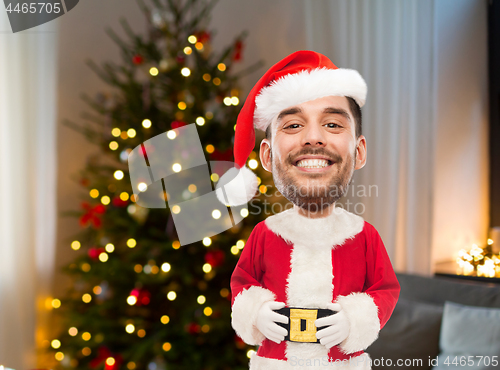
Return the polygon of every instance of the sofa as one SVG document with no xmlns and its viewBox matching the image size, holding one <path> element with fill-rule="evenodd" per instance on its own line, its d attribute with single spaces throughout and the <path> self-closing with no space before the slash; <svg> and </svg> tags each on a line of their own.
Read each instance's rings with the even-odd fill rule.
<svg viewBox="0 0 500 370">
<path fill-rule="evenodd" d="M 487 369 L 500 368 L 500 284 L 467 281 L 450 277 L 429 277 L 399 273 L 397 275 L 401 288 L 400 297 L 391 317 L 379 334 L 379 338 L 365 351 L 370 354 L 373 369 L 388 369 L 393 368 L 446 370 L 455 369 Z"/>
</svg>

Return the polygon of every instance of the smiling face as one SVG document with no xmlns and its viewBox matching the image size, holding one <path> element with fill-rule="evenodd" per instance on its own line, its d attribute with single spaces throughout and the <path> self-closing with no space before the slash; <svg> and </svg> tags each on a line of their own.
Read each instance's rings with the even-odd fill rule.
<svg viewBox="0 0 500 370">
<path fill-rule="evenodd" d="M 355 123 L 346 97 L 328 96 L 284 109 L 273 121 L 271 142 L 267 139 L 263 140 L 260 147 L 260 157 L 264 168 L 272 173 L 276 187 L 287 199 L 297 206 L 309 212 L 322 212 L 326 209 L 330 210 L 337 200 L 343 196 L 355 170 L 363 167 L 366 161 L 366 140 L 362 135 L 356 137 Z"/>
</svg>

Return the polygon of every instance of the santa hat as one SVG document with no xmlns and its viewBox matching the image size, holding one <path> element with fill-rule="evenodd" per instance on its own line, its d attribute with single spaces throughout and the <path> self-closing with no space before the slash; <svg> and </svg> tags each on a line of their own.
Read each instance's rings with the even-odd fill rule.
<svg viewBox="0 0 500 370">
<path fill-rule="evenodd" d="M 365 104 L 367 89 L 365 81 L 357 71 L 350 69 L 337 68 L 325 55 L 311 51 L 298 51 L 288 56 L 274 65 L 263 75 L 250 92 L 238 116 L 235 133 L 234 148 L 234 159 L 236 166 L 224 174 L 219 180 L 216 191 L 218 199 L 223 203 L 229 206 L 241 205 L 247 203 L 256 193 L 258 185 L 256 175 L 244 165 L 255 146 L 255 128 L 265 131 L 275 117 L 283 110 L 292 106 L 327 96 L 344 96 L 353 98 L 361 108 Z"/>
</svg>

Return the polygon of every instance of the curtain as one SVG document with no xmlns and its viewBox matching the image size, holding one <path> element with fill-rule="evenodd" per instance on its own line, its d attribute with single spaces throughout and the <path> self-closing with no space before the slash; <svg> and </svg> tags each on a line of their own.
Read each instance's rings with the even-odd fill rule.
<svg viewBox="0 0 500 370">
<path fill-rule="evenodd" d="M 486 2 L 471 0 L 323 0 L 305 1 L 305 6 L 308 48 L 328 55 L 338 67 L 357 69 L 366 80 L 368 87 L 367 103 L 363 109 L 363 133 L 367 139 L 368 157 L 366 166 L 355 174 L 348 196 L 350 211 L 360 214 L 377 228 L 385 243 L 396 270 L 430 275 L 437 259 L 452 258 L 460 248 L 469 248 L 473 242 L 485 240 L 487 228 L 487 169 L 486 139 L 487 115 L 486 12 Z"/>
<path fill-rule="evenodd" d="M 37 337 L 41 338 L 48 319 L 45 303 L 50 295 L 55 254 L 56 178 L 56 60 L 57 20 L 13 35 L 6 12 L 0 12 L 0 359 L 1 365 L 16 369 L 37 368 L 36 349 Z"/>
</svg>

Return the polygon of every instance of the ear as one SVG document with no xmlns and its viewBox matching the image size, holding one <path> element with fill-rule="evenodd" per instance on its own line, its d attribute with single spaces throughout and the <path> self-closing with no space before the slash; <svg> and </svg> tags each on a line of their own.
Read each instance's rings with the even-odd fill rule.
<svg viewBox="0 0 500 370">
<path fill-rule="evenodd" d="M 367 154 L 366 144 L 366 140 L 364 136 L 360 134 L 360 136 L 357 140 L 356 156 L 356 160 L 355 169 L 360 169 L 365 166 Z"/>
<path fill-rule="evenodd" d="M 268 139 L 263 139 L 260 144 L 260 154 L 259 152 L 261 163 L 263 167 L 263 168 L 269 172 L 272 172 L 271 157 L 271 145 Z"/>
</svg>

